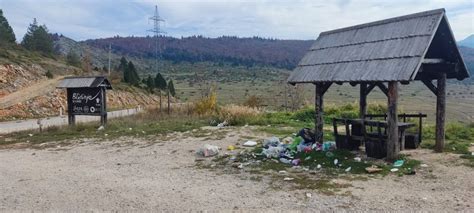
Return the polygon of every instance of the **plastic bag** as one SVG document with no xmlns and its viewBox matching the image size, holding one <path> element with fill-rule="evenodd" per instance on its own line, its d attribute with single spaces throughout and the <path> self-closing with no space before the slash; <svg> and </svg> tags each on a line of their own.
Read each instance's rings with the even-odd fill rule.
<svg viewBox="0 0 474 213">
<path fill-rule="evenodd" d="M 266 148 L 271 147 L 275 147 L 279 145 L 280 143 L 280 142 L 279 138 L 275 137 L 269 137 L 271 138 L 264 139 L 263 146 L 264 147 Z"/>
<path fill-rule="evenodd" d="M 206 144 L 201 148 L 200 148 L 195 152 L 199 155 L 205 157 L 209 157 L 217 155 L 219 152 L 219 147 L 217 146 L 212 145 L 208 144 Z"/>
</svg>

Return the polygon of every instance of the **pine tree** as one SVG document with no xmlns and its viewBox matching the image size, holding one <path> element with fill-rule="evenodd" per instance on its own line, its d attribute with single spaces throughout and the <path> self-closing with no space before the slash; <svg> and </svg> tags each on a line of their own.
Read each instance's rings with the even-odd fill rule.
<svg viewBox="0 0 474 213">
<path fill-rule="evenodd" d="M 152 91 L 153 91 L 153 90 L 155 87 L 154 79 L 150 76 L 152 75 L 148 75 L 148 78 L 146 80 L 146 84 L 149 90 Z"/>
<path fill-rule="evenodd" d="M 12 29 L 7 20 L 3 15 L 3 12 L 0 8 L 0 44 L 16 43 L 15 42 L 16 40 L 15 35 Z"/>
<path fill-rule="evenodd" d="M 138 86 L 140 82 L 140 78 L 139 77 L 136 69 L 134 65 L 130 60 L 128 64 L 127 72 L 129 79 L 128 83 L 132 84 L 133 85 Z"/>
<path fill-rule="evenodd" d="M 157 74 L 154 80 L 155 82 L 155 88 L 157 88 L 159 93 L 160 101 L 160 113 L 162 110 L 162 91 L 166 89 L 167 85 L 166 81 L 160 73 L 157 73 Z"/>
<path fill-rule="evenodd" d="M 125 57 L 123 57 L 120 59 L 120 63 L 118 69 L 120 71 L 123 73 L 125 72 L 128 66 L 128 63 Z"/>
<path fill-rule="evenodd" d="M 66 56 L 66 61 L 68 65 L 70 65 L 74 66 L 79 67 L 81 63 L 80 59 L 77 53 L 71 49 L 70 49 Z"/>
<path fill-rule="evenodd" d="M 37 22 L 36 18 L 35 18 L 28 28 L 28 30 L 23 39 L 21 43 L 25 48 L 29 50 L 38 51 L 42 52 L 46 54 L 52 54 L 54 49 L 53 46 L 53 40 L 51 36 L 48 31 L 47 27 L 45 25 L 39 26 Z"/>
</svg>

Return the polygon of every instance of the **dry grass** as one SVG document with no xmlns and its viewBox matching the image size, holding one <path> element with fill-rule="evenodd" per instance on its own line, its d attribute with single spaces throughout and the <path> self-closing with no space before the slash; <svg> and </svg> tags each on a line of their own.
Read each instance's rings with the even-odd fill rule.
<svg viewBox="0 0 474 213">
<path fill-rule="evenodd" d="M 221 107 L 218 114 L 219 120 L 223 121 L 227 121 L 228 123 L 232 125 L 238 123 L 237 120 L 245 118 L 254 117 L 262 113 L 259 109 L 246 106 L 234 105 L 228 105 Z"/>
</svg>

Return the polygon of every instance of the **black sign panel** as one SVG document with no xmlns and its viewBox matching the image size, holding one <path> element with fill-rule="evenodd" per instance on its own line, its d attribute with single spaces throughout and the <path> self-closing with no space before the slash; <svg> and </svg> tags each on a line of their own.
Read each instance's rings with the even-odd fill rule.
<svg viewBox="0 0 474 213">
<path fill-rule="evenodd" d="M 104 103 L 102 92 L 104 91 L 100 88 L 69 88 L 67 92 L 68 100 L 68 106 L 69 112 L 75 115 L 101 115 L 102 107 Z"/>
</svg>

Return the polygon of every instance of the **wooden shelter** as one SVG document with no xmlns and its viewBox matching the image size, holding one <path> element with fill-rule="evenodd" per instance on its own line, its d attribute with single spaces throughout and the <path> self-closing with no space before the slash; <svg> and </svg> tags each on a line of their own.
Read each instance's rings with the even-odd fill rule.
<svg viewBox="0 0 474 213">
<path fill-rule="evenodd" d="M 399 83 L 406 84 L 412 81 L 421 81 L 437 96 L 436 113 L 436 150 L 442 152 L 444 145 L 445 112 L 446 104 L 446 79 L 454 79 L 461 80 L 470 77 L 459 51 L 443 8 L 354 26 L 330 31 L 322 32 L 287 80 L 289 84 L 312 83 L 316 85 L 315 98 L 316 117 L 315 121 L 317 141 L 322 142 L 323 130 L 323 96 L 330 86 L 334 83 L 340 84 L 348 82 L 353 86 L 360 85 L 360 114 L 363 119 L 367 109 L 366 96 L 376 87 L 380 88 L 388 97 L 387 140 L 387 160 L 392 160 L 398 157 L 398 153 L 400 149 L 398 141 L 397 113 L 398 91 Z"/>
</svg>

